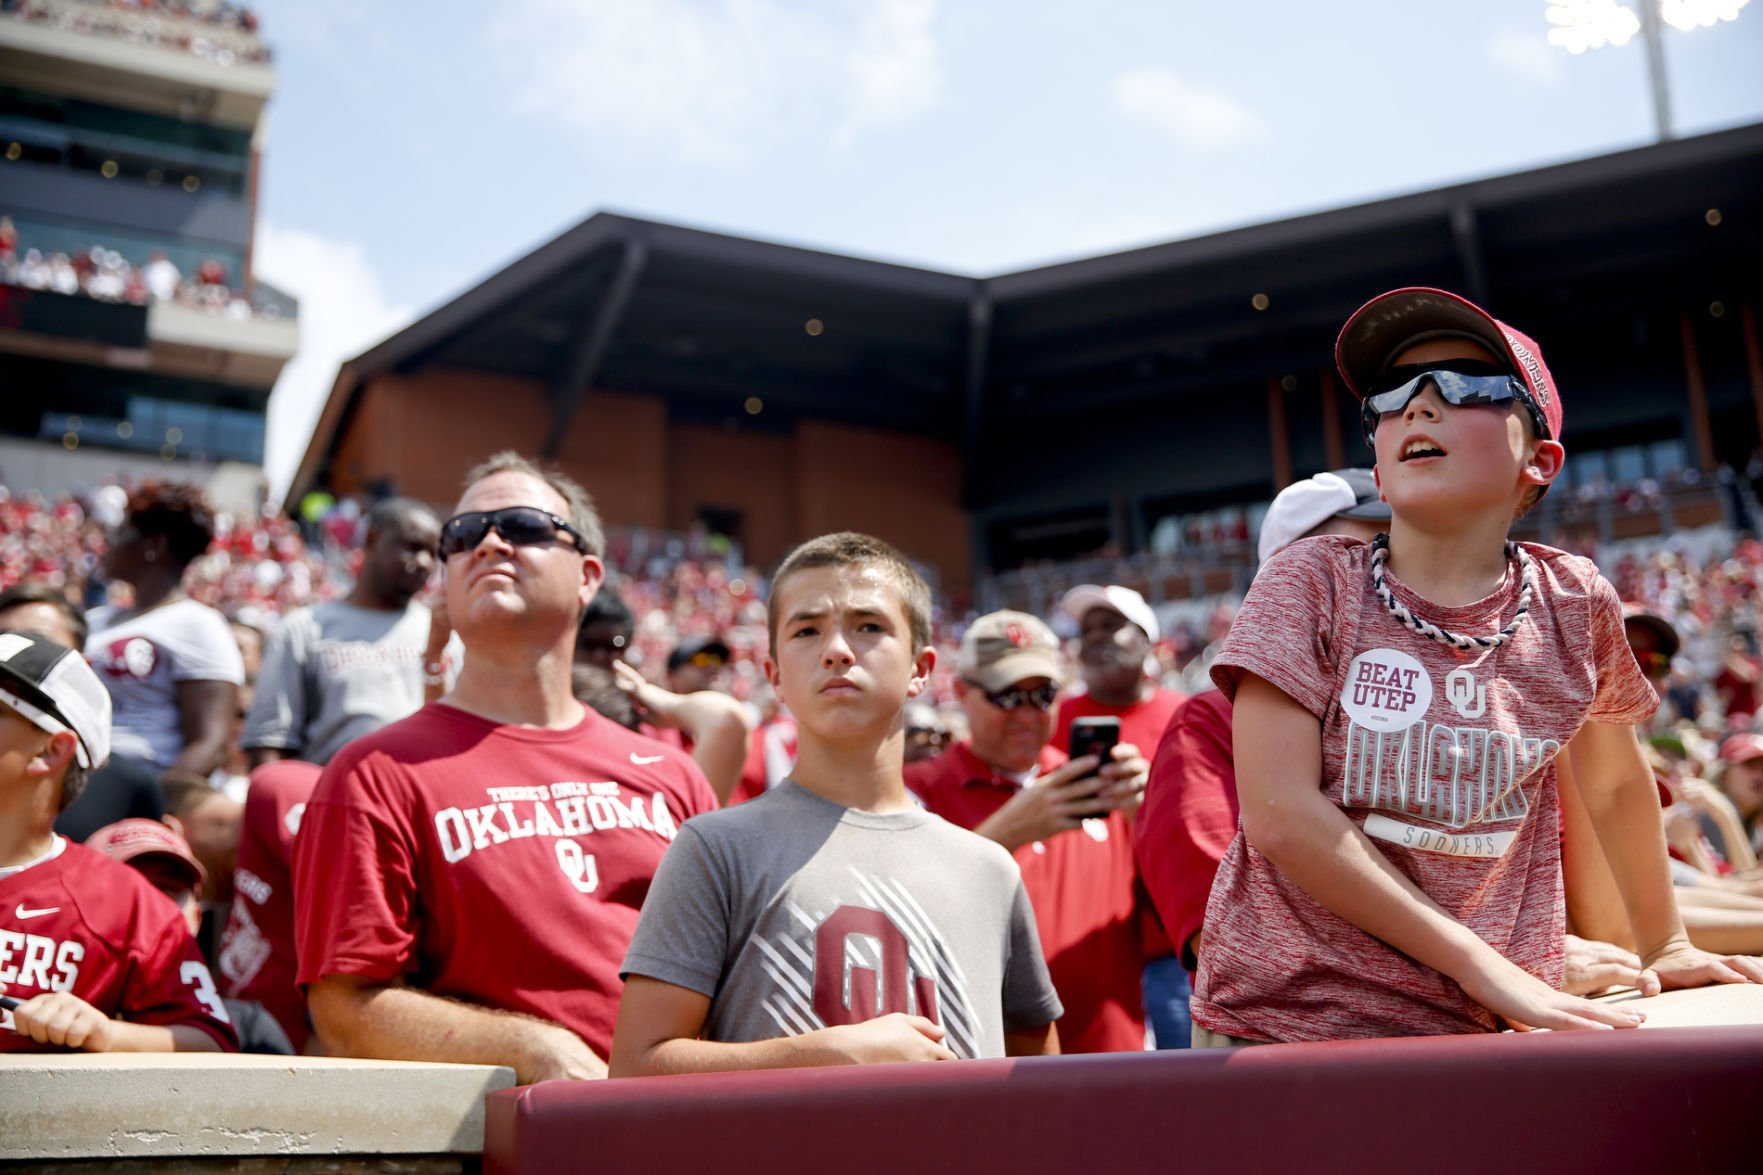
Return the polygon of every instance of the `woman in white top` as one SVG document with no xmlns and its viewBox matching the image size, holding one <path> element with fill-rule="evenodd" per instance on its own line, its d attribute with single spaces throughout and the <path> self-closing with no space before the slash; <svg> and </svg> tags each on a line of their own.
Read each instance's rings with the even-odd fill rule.
<svg viewBox="0 0 1763 1175">
<path fill-rule="evenodd" d="M 207 551 L 214 534 L 212 513 L 198 487 L 151 480 L 131 494 L 122 526 L 112 535 L 105 561 L 107 577 L 131 584 L 135 598 L 130 608 L 102 607 L 91 611 L 87 656 L 107 686 L 113 701 L 113 754 L 144 761 L 156 774 L 173 770 L 207 777 L 224 759 L 244 672 L 238 647 L 222 613 L 185 596 L 181 585 L 187 566 Z"/>
</svg>

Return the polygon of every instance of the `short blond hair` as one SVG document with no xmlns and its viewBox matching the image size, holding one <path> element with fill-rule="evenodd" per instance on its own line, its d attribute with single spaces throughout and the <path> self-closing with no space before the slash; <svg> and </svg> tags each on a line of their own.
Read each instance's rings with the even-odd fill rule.
<svg viewBox="0 0 1763 1175">
<path fill-rule="evenodd" d="M 501 473 L 520 473 L 538 480 L 556 492 L 567 504 L 568 522 L 582 537 L 589 553 L 597 557 L 602 556 L 605 548 L 604 531 L 590 495 L 581 485 L 565 474 L 554 469 L 543 468 L 513 450 L 504 450 L 491 456 L 468 472 L 464 484 L 467 490 L 484 479 Z"/>
<path fill-rule="evenodd" d="M 878 569 L 899 591 L 915 652 L 931 645 L 931 603 L 929 585 L 902 553 L 884 540 L 857 532 L 837 532 L 803 542 L 786 556 L 773 575 L 767 612 L 771 651 L 775 658 L 779 622 L 778 607 L 783 584 L 793 574 L 813 568 L 866 566 Z"/>
</svg>

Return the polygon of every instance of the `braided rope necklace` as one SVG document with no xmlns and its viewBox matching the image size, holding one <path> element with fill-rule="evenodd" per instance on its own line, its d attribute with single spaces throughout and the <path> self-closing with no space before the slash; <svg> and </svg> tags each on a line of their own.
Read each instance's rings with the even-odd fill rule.
<svg viewBox="0 0 1763 1175">
<path fill-rule="evenodd" d="M 1529 610 L 1535 582 L 1532 560 L 1528 554 L 1510 540 L 1504 545 L 1507 561 L 1516 560 L 1520 568 L 1521 588 L 1515 614 L 1505 627 L 1491 636 L 1468 636 L 1447 631 L 1417 616 L 1396 598 L 1386 582 L 1385 567 L 1389 553 L 1389 534 L 1379 534 L 1374 541 L 1370 567 L 1371 580 L 1374 591 L 1390 615 L 1418 635 L 1461 650 L 1485 650 L 1499 648 L 1509 641 Z"/>
</svg>

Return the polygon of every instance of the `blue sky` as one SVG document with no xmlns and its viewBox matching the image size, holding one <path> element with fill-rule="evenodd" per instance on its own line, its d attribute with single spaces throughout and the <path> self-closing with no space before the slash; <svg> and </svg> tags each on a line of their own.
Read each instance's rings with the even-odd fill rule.
<svg viewBox="0 0 1763 1175">
<path fill-rule="evenodd" d="M 302 295 L 303 348 L 272 400 L 269 471 L 278 488 L 292 471 L 338 363 L 595 211 L 603 209 L 954 271 L 983 274 L 1184 237 L 1644 144 L 1654 136 L 1642 43 L 1572 56 L 1547 44 L 1543 0 L 1370 0 L 1123 3 L 1105 0 L 527 0 L 377 4 L 315 0 L 258 0 L 265 36 L 275 50 L 279 87 L 270 114 L 260 215 L 259 274 Z M 1664 33 L 1676 130 L 1687 135 L 1763 119 L 1763 3 L 1710 30 Z"/>
</svg>

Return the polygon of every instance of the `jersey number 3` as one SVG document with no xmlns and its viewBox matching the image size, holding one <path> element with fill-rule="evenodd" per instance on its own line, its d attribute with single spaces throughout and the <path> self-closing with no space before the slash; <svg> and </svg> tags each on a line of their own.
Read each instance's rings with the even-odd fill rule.
<svg viewBox="0 0 1763 1175">
<path fill-rule="evenodd" d="M 216 1019 L 223 1023 L 230 1023 L 230 1017 L 211 977 L 209 970 L 203 963 L 194 960 L 182 962 L 180 974 L 181 980 L 194 988 L 193 995 Z"/>
</svg>

